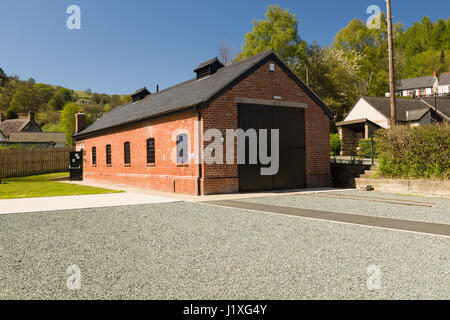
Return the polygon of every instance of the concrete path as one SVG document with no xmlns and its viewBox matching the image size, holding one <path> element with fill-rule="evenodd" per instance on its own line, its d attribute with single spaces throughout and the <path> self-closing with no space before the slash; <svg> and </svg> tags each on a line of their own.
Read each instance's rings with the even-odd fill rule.
<svg viewBox="0 0 450 320">
<path fill-rule="evenodd" d="M 75 209 L 121 206 L 143 204 L 164 203 L 180 201 L 176 199 L 156 196 L 133 193 L 114 193 L 112 194 L 82 195 L 74 196 L 49 197 L 16 199 L 10 199 L 0 200 L 0 214 L 49 211 Z"/>
<path fill-rule="evenodd" d="M 108 189 L 112 190 L 116 190 L 134 193 L 174 199 L 181 201 L 192 202 L 217 201 L 224 200 L 235 200 L 249 198 L 258 198 L 265 197 L 282 196 L 300 194 L 308 194 L 334 191 L 347 191 L 352 189 L 340 188 L 317 188 L 282 190 L 240 193 L 221 194 L 211 195 L 205 195 L 199 196 L 187 194 L 168 192 L 161 191 L 145 188 L 140 188 L 126 185 L 109 183 L 93 180 L 86 179 L 82 181 L 60 181 L 62 182 Z"/>
</svg>

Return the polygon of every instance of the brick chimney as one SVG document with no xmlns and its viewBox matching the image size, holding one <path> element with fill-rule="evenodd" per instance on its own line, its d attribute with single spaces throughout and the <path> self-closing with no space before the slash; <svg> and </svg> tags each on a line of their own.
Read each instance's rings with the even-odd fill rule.
<svg viewBox="0 0 450 320">
<path fill-rule="evenodd" d="M 4 114 L 5 113 L 0 113 L 0 123 L 6 120 L 6 118 Z"/>
<path fill-rule="evenodd" d="M 436 69 L 434 69 L 433 76 L 433 78 L 437 79 L 438 75 Z"/>
<path fill-rule="evenodd" d="M 84 114 L 81 110 L 75 115 L 75 133 L 79 133 L 81 131 L 86 128 L 87 124 L 87 120 L 85 112 Z"/>
<path fill-rule="evenodd" d="M 28 118 L 30 121 L 34 121 L 35 119 L 35 114 L 34 112 L 30 110 L 28 114 Z"/>
</svg>

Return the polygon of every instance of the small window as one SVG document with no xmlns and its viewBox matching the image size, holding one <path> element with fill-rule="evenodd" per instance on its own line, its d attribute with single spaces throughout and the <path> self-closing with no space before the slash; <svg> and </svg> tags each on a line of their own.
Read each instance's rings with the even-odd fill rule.
<svg viewBox="0 0 450 320">
<path fill-rule="evenodd" d="M 182 164 L 187 164 L 188 162 L 188 147 L 187 134 L 181 134 L 177 136 L 177 163 Z"/>
<path fill-rule="evenodd" d="M 130 142 L 125 142 L 124 145 L 124 164 L 129 164 L 131 163 L 130 150 Z"/>
<path fill-rule="evenodd" d="M 155 140 L 154 138 L 151 138 L 147 139 L 147 163 L 150 164 L 154 164 L 155 162 Z"/>
<path fill-rule="evenodd" d="M 111 160 L 111 145 L 107 145 L 106 148 L 106 163 L 107 165 L 111 165 L 112 161 Z"/>
<path fill-rule="evenodd" d="M 97 163 L 96 147 L 92 147 L 92 165 L 94 165 L 94 167 Z"/>
</svg>

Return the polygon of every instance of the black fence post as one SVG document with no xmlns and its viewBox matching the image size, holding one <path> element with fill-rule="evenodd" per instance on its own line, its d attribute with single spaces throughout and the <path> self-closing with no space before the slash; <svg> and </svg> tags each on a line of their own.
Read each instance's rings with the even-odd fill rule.
<svg viewBox="0 0 450 320">
<path fill-rule="evenodd" d="M 374 140 L 372 135 L 371 137 L 371 163 L 373 167 L 374 164 Z"/>
</svg>

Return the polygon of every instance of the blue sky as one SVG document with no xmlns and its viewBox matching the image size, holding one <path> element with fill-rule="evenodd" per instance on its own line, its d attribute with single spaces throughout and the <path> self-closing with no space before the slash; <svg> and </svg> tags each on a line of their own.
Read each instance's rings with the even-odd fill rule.
<svg viewBox="0 0 450 320">
<path fill-rule="evenodd" d="M 296 14 L 299 21 L 299 32 L 302 38 L 310 42 L 315 39 L 325 46 L 331 43 L 336 33 L 352 19 L 357 17 L 366 21 L 369 15 L 365 12 L 368 6 L 374 4 L 385 10 L 385 0 L 287 0 L 283 1 L 247 0 L 230 0 L 226 1 L 210 0 L 175 1 L 171 0 L 27 0 L 0 0 L 0 66 L 8 74 L 19 75 L 22 80 L 32 77 L 38 82 L 56 84 L 78 90 L 90 89 L 99 92 L 124 94 L 144 86 L 154 92 L 156 84 L 164 88 L 193 77 L 193 68 L 201 62 L 217 55 L 217 50 L 222 39 L 235 48 L 234 54 L 238 53 L 243 43 L 245 33 L 251 30 L 253 19 L 262 19 L 267 5 L 276 3 Z M 407 26 L 427 15 L 434 21 L 440 18 L 447 19 L 450 15 L 450 2 L 446 0 L 392 0 L 394 22 L 401 22 Z M 81 30 L 69 30 L 66 26 L 66 8 L 74 3 L 81 8 Z"/>
</svg>

